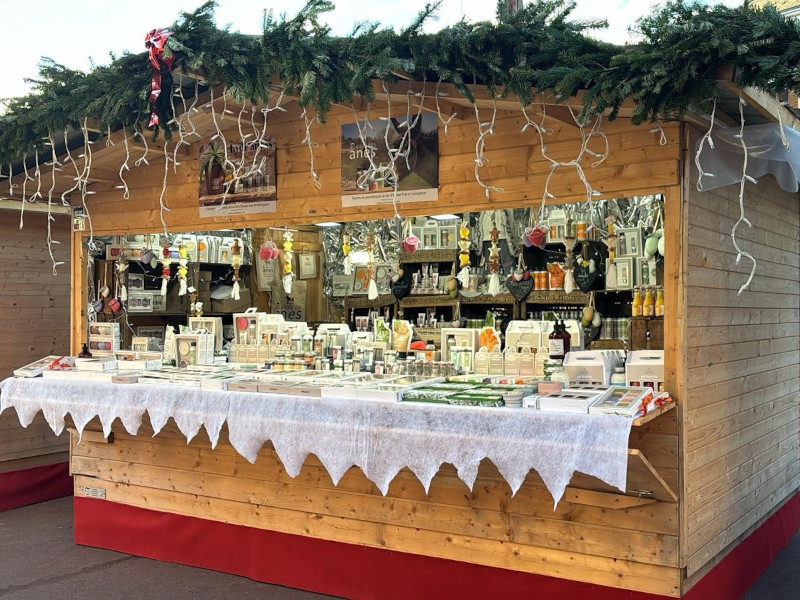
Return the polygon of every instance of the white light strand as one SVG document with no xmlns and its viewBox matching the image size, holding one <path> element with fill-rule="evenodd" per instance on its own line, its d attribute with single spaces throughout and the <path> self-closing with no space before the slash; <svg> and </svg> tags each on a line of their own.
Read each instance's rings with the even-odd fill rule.
<svg viewBox="0 0 800 600">
<path fill-rule="evenodd" d="M 486 198 L 489 199 L 491 191 L 500 192 L 504 191 L 502 188 L 484 183 L 480 176 L 480 169 L 486 165 L 489 160 L 485 155 L 485 139 L 487 135 L 494 135 L 494 127 L 497 111 L 496 97 L 493 102 L 493 111 L 491 121 L 485 122 L 481 122 L 477 103 L 473 102 L 474 111 L 478 127 L 479 136 L 476 142 L 475 151 L 476 155 L 474 169 L 474 175 L 477 182 L 484 190 Z"/>
<path fill-rule="evenodd" d="M 322 189 L 322 185 L 315 169 L 315 163 L 314 148 L 319 145 L 311 141 L 311 127 L 314 120 L 308 117 L 306 107 L 303 107 L 302 113 L 301 115 L 304 121 L 306 130 L 306 135 L 300 144 L 307 144 L 309 150 L 310 160 L 310 170 L 314 185 L 316 189 Z"/>
<path fill-rule="evenodd" d="M 127 131 L 125 127 L 122 128 L 123 134 L 123 141 L 126 154 L 125 160 L 120 167 L 119 172 L 119 178 L 121 182 L 123 191 L 123 198 L 127 200 L 130 198 L 130 194 L 129 187 L 123 175 L 125 171 L 129 171 L 130 150 L 128 142 Z"/>
<path fill-rule="evenodd" d="M 134 166 L 138 167 L 142 164 L 149 165 L 147 158 L 149 151 L 149 147 L 146 138 L 143 134 L 140 129 L 137 121 L 134 126 L 134 130 L 133 138 L 139 137 L 142 141 L 144 146 L 144 151 L 140 158 L 134 162 Z"/>
<path fill-rule="evenodd" d="M 112 139 L 112 134 L 111 130 L 110 125 L 107 125 L 107 131 L 105 144 L 107 148 L 108 147 L 115 146 L 115 144 Z"/>
<path fill-rule="evenodd" d="M 53 239 L 51 223 L 55 220 L 52 214 L 52 198 L 56 184 L 56 171 L 54 167 L 51 171 L 51 185 L 48 191 L 47 226 L 47 238 L 48 250 L 52 263 L 52 274 L 57 277 L 57 267 L 64 264 L 64 261 L 57 261 L 54 254 L 53 245 L 60 244 L 60 241 Z M 50 143 L 52 160 L 55 164 L 57 158 L 52 133 L 48 130 L 48 139 Z"/>
<path fill-rule="evenodd" d="M 751 260 L 753 264 L 748 278 L 738 291 L 738 296 L 750 286 L 756 270 L 757 262 L 753 255 L 741 249 L 738 244 L 736 237 L 736 230 L 741 223 L 745 223 L 748 227 L 752 228 L 751 222 L 745 217 L 744 210 L 744 197 L 745 185 L 747 181 L 758 183 L 755 179 L 747 175 L 748 157 L 748 148 L 744 138 L 744 127 L 745 123 L 744 114 L 744 101 L 740 94 L 739 98 L 740 130 L 738 137 L 740 143 L 744 154 L 739 196 L 740 215 L 731 232 L 731 238 L 734 246 L 737 251 L 736 265 L 738 266 L 743 256 Z"/>
<path fill-rule="evenodd" d="M 35 166 L 34 177 L 37 183 L 37 189 L 33 196 L 31 197 L 30 201 L 33 202 L 38 198 L 42 198 L 41 188 L 42 186 L 41 173 L 39 161 L 39 152 L 37 148 L 34 153 L 35 157 Z"/>
<path fill-rule="evenodd" d="M 551 167 L 545 182 L 540 209 L 538 216 L 539 221 L 544 220 L 547 198 L 556 199 L 549 189 L 550 183 L 555 172 L 562 167 L 573 167 L 586 190 L 587 203 L 601 194 L 593 189 L 588 179 L 581 163 L 586 154 L 598 159 L 590 164 L 594 168 L 605 162 L 609 154 L 609 145 L 607 136 L 602 130 L 602 114 L 597 115 L 594 124 L 587 133 L 586 124 L 580 120 L 571 105 L 566 104 L 570 114 L 578 128 L 581 136 L 581 143 L 579 151 L 576 157 L 569 161 L 559 161 L 547 155 L 547 147 L 545 136 L 552 134 L 552 130 L 545 128 L 546 114 L 546 104 L 543 96 L 542 101 L 542 118 L 541 123 L 537 123 L 528 115 L 525 105 L 521 109 L 526 122 L 522 129 L 523 134 L 530 126 L 536 131 L 540 138 L 540 149 L 542 157 L 550 163 Z M 588 144 L 594 137 L 599 137 L 603 142 L 603 151 L 598 153 L 588 148 Z M 531 224 L 534 225 L 535 213 L 531 212 Z"/>
<path fill-rule="evenodd" d="M 664 147 L 668 142 L 668 140 L 663 128 L 657 120 L 655 123 L 655 128 L 651 129 L 650 133 L 660 133 L 659 144 Z"/>
<path fill-rule="evenodd" d="M 700 161 L 701 154 L 705 143 L 707 143 L 710 149 L 714 150 L 714 145 L 712 135 L 713 129 L 715 122 L 715 114 L 717 106 L 717 100 L 714 96 L 712 110 L 710 118 L 709 128 L 701 139 L 698 145 L 695 157 L 695 163 L 698 173 L 698 177 L 696 187 L 698 191 L 702 192 L 703 188 L 702 181 L 703 177 L 714 177 L 714 175 L 703 171 Z"/>
<path fill-rule="evenodd" d="M 164 215 L 164 211 L 168 212 L 171 210 L 165 205 L 164 198 L 166 193 L 170 159 L 168 151 L 168 143 L 165 139 L 164 146 L 164 172 L 161 191 L 159 199 L 160 209 L 160 219 L 163 227 L 165 238 L 169 241 L 169 234 Z"/>
<path fill-rule="evenodd" d="M 82 207 L 89 223 L 90 237 L 87 246 L 87 261 L 92 262 L 92 253 L 95 249 L 93 234 L 93 226 L 86 200 L 86 196 L 90 193 L 87 187 L 91 168 L 92 154 L 90 144 L 87 119 L 84 119 L 81 129 L 84 140 L 85 151 L 83 155 L 84 161 L 84 169 L 78 178 L 80 186 L 81 198 Z M 73 162 L 77 172 L 77 164 Z M 67 133 L 65 130 L 65 140 Z"/>
<path fill-rule="evenodd" d="M 266 159 L 262 157 L 261 161 L 258 160 L 260 151 L 269 147 L 266 141 L 268 114 L 274 111 L 286 112 L 286 110 L 282 105 L 284 97 L 284 91 L 282 88 L 274 106 L 270 107 L 268 102 L 265 108 L 259 109 L 263 117 L 262 127 L 259 132 L 254 120 L 255 112 L 255 107 L 251 106 L 251 122 L 257 142 L 252 164 L 248 174 L 252 174 L 261 170 L 266 163 Z"/>
<path fill-rule="evenodd" d="M 777 113 L 779 126 L 779 130 L 781 138 L 782 143 L 788 153 L 790 150 L 790 144 L 786 136 L 784 129 L 782 117 L 783 107 L 789 104 L 786 102 L 781 102 L 778 96 L 779 95 L 775 95 L 775 99 L 778 104 Z"/>
<path fill-rule="evenodd" d="M 440 93 L 439 89 L 442 82 L 440 78 L 437 83 L 435 93 L 435 98 L 437 114 L 439 119 L 443 125 L 444 134 L 447 135 L 449 123 L 458 115 L 454 112 L 446 119 L 445 119 L 441 110 L 440 105 L 439 98 L 448 95 L 445 93 Z"/>
<path fill-rule="evenodd" d="M 25 178 L 23 179 L 22 188 L 21 192 L 22 196 L 21 200 L 22 204 L 20 218 L 20 223 L 19 228 L 22 229 L 23 225 L 24 212 L 25 208 L 27 192 L 27 181 L 32 179 L 28 174 L 26 162 L 26 156 L 23 152 L 22 159 L 23 169 L 25 174 Z"/>
<path fill-rule="evenodd" d="M 13 182 L 14 173 L 13 168 L 11 161 L 8 165 L 9 167 L 9 174 L 8 178 L 9 182 L 9 196 L 12 197 L 14 196 L 14 189 L 19 186 Z"/>
<path fill-rule="evenodd" d="M 172 158 L 174 172 L 177 173 L 177 167 L 181 164 L 178 160 L 178 153 L 182 145 L 190 145 L 185 139 L 187 136 L 182 122 L 183 120 L 183 115 L 179 118 L 176 111 L 174 100 L 176 96 L 183 98 L 181 87 L 177 85 L 177 91 L 172 93 L 170 96 L 170 100 L 173 117 L 168 123 L 177 125 L 178 135 L 179 138 L 175 145 Z M 185 116 L 185 101 L 183 101 L 184 114 Z"/>
</svg>

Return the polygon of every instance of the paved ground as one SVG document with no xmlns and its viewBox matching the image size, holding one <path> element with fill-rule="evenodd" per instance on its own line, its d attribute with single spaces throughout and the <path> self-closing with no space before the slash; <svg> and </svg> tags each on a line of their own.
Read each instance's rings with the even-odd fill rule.
<svg viewBox="0 0 800 600">
<path fill-rule="evenodd" d="M 317 600 L 331 597 L 256 582 L 246 578 L 208 570 L 161 562 L 106 550 L 78 546 L 73 543 L 72 497 L 0 513 L 0 600 L 41 600 L 79 598 L 158 600 L 200 599 L 207 600 L 222 600 L 256 598 L 263 600 Z"/>
<path fill-rule="evenodd" d="M 260 583 L 245 578 L 202 569 L 160 562 L 110 551 L 79 546 L 73 543 L 72 516 L 72 498 L 65 498 L 28 507 L 0 513 L 0 600 L 45 600 L 71 598 L 102 598 L 112 600 L 136 598 L 140 600 L 179 600 L 188 599 L 221 600 L 253 598 L 269 600 L 323 600 L 331 597 Z M 800 560 L 800 533 L 798 533 L 776 559 L 771 567 L 745 596 L 743 600 L 795 600 L 800 597 L 798 586 L 800 579 L 796 566 Z"/>
</svg>

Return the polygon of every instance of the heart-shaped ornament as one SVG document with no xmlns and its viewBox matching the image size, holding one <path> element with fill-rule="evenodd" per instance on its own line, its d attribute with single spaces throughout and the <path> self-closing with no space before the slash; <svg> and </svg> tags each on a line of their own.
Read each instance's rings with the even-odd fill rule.
<svg viewBox="0 0 800 600">
<path fill-rule="evenodd" d="M 509 292 L 517 301 L 521 301 L 525 299 L 533 289 L 534 283 L 532 278 L 525 279 L 523 278 L 518 281 L 515 281 L 513 276 L 509 276 L 506 280 L 506 286 Z"/>
<path fill-rule="evenodd" d="M 529 238 L 533 246 L 535 246 L 543 250 L 546 244 L 547 230 L 544 228 L 538 226 L 533 229 L 529 235 Z"/>
<path fill-rule="evenodd" d="M 409 294 L 411 289 L 411 278 L 409 272 L 404 272 L 397 280 L 391 283 L 391 289 L 392 293 L 397 300 L 401 300 Z"/>
<path fill-rule="evenodd" d="M 577 265 L 575 266 L 573 275 L 575 284 L 584 294 L 594 288 L 599 273 L 596 269 L 592 270 L 589 263 L 585 263 L 579 260 Z"/>
</svg>

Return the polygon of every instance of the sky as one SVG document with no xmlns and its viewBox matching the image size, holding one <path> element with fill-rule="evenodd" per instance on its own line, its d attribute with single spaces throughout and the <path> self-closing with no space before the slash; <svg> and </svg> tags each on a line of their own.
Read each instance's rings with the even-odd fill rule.
<svg viewBox="0 0 800 600">
<path fill-rule="evenodd" d="M 31 91 L 25 78 L 36 78 L 41 57 L 48 57 L 72 69 L 89 70 L 93 64 L 101 65 L 110 62 L 110 53 L 118 55 L 126 51 L 136 53 L 144 50 L 144 36 L 153 28 L 170 26 L 177 19 L 181 11 L 194 11 L 203 0 L 159 0 L 155 2 L 134 2 L 130 0 L 42 0 L 34 5 L 36 10 L 17 20 L 6 14 L 3 25 L 3 43 L 0 52 L 4 72 L 0 82 L 0 98 L 18 97 Z M 334 0 L 337 9 L 327 14 L 325 21 L 336 35 L 347 35 L 356 20 L 374 22 L 401 28 L 409 23 L 426 4 L 426 0 L 393 0 L 371 3 L 360 0 Z M 595 31 L 595 37 L 619 44 L 632 40 L 627 29 L 639 18 L 650 12 L 656 3 L 646 0 L 577 0 L 577 8 L 572 14 L 573 19 L 608 19 L 609 29 Z M 306 4 L 305 0 L 218 0 L 215 13 L 218 26 L 230 25 L 232 30 L 248 34 L 259 34 L 264 9 L 273 10 L 276 16 L 285 13 L 292 17 Z M 465 15 L 471 21 L 493 20 L 496 4 L 494 0 L 443 0 L 437 19 L 425 29 L 431 31 L 452 24 Z M 733 6 L 741 5 L 744 0 L 721 0 L 722 5 Z M 18 11 L 25 4 L 15 2 Z"/>
</svg>

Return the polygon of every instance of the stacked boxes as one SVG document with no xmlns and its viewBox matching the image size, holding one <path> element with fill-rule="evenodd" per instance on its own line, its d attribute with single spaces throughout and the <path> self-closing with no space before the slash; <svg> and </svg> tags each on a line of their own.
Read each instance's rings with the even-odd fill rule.
<svg viewBox="0 0 800 600">
<path fill-rule="evenodd" d="M 120 323 L 91 323 L 89 326 L 88 347 L 92 354 L 96 356 L 100 356 L 113 355 L 114 352 L 120 349 L 121 341 Z"/>
</svg>

